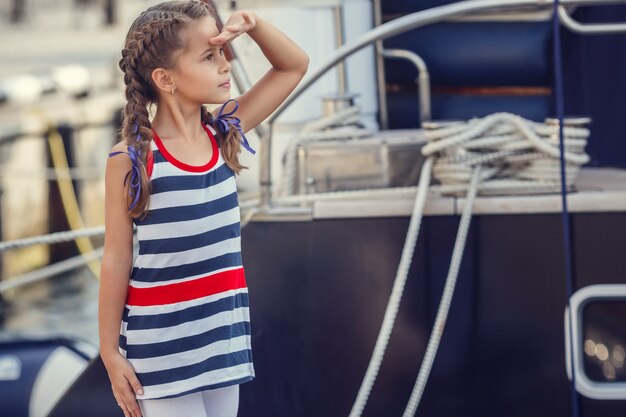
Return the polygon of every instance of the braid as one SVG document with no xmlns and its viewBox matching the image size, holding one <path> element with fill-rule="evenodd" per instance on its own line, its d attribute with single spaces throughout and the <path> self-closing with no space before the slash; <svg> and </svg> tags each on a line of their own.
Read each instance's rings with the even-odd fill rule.
<svg viewBox="0 0 626 417">
<path fill-rule="evenodd" d="M 147 152 L 150 151 L 149 144 L 152 138 L 151 126 L 148 113 L 148 100 L 144 92 L 146 83 L 138 73 L 129 53 L 124 54 L 119 67 L 125 72 L 124 79 L 126 86 L 125 94 L 127 102 L 124 108 L 122 128 L 122 137 L 128 146 L 136 148 L 140 157 L 140 170 L 141 194 L 137 205 L 129 210 L 129 214 L 134 217 L 142 213 L 144 217 L 147 213 L 148 197 L 150 193 L 150 185 L 147 176 L 146 166 L 147 160 Z M 129 189 L 130 198 L 134 199 L 138 190 Z"/>
<path fill-rule="evenodd" d="M 150 182 L 147 172 L 147 159 L 153 135 L 148 110 L 148 105 L 157 100 L 157 94 L 150 81 L 150 67 L 160 64 L 163 59 L 158 56 L 159 43 L 164 39 L 172 39 L 178 42 L 175 32 L 176 26 L 186 23 L 188 19 L 175 13 L 161 10 L 154 12 L 145 11 L 143 15 L 150 14 L 150 18 L 135 30 L 132 26 L 118 67 L 124 72 L 124 82 L 126 86 L 125 95 L 127 102 L 124 109 L 121 133 L 127 145 L 134 148 L 139 156 L 138 160 L 140 177 L 140 187 L 129 187 L 129 199 L 133 201 L 139 192 L 138 203 L 128 211 L 131 216 L 144 218 L 147 213 L 150 191 Z"/>
</svg>

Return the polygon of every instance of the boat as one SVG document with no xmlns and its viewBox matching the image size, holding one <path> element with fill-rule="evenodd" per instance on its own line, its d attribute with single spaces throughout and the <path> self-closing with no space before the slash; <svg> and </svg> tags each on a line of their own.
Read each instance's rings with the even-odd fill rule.
<svg viewBox="0 0 626 417">
<path fill-rule="evenodd" d="M 626 411 L 626 325 L 626 282 L 623 249 L 626 245 L 626 155 L 617 135 L 621 121 L 615 110 L 626 96 L 618 74 L 607 76 L 626 59 L 615 52 L 626 44 L 623 23 L 593 23 L 594 19 L 623 15 L 617 1 L 561 0 L 556 4 L 539 0 L 485 0 L 409 2 L 351 1 L 294 3 L 237 1 L 238 8 L 255 8 L 274 17 L 292 15 L 302 33 L 323 23 L 331 32 L 319 31 L 317 40 L 329 50 L 316 50 L 318 64 L 290 97 L 260 128 L 259 187 L 241 193 L 242 249 L 250 297 L 253 353 L 257 379 L 241 386 L 239 417 L 325 416 L 551 416 L 622 416 Z M 93 416 L 121 415 L 112 397 L 102 361 L 95 355 L 51 410 L 48 417 L 76 417 L 89 407 Z M 248 88 L 244 70 L 234 76 L 241 90 Z M 256 59 L 244 46 L 233 59 Z"/>
</svg>

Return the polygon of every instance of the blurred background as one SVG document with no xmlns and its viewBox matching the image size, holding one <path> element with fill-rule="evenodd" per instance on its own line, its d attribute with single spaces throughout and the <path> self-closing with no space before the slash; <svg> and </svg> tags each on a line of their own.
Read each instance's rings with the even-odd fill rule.
<svg viewBox="0 0 626 417">
<path fill-rule="evenodd" d="M 108 0 L 7 0 L 0 3 L 0 81 L 3 87 L 0 102 L 0 177 L 3 240 L 9 240 L 69 229 L 55 179 L 57 174 L 52 167 L 50 149 L 46 140 L 46 131 L 49 124 L 58 126 L 68 150 L 67 155 L 72 171 L 77 197 L 85 227 L 102 225 L 104 221 L 103 193 L 104 189 L 103 174 L 108 150 L 117 142 L 113 120 L 123 101 L 121 72 L 117 66 L 118 57 L 128 26 L 141 10 L 154 2 L 139 0 L 124 1 Z M 60 332 L 84 338 L 97 344 L 97 281 L 89 269 L 83 268 L 60 275 L 53 286 L 48 282 L 23 287 L 19 297 L 14 297 L 15 290 L 3 293 L 2 313 L 3 331 L 18 331 L 41 336 Z M 76 244 L 70 242 L 56 246 L 37 245 L 2 253 L 0 275 L 4 277 L 16 277 L 45 265 L 77 254 Z M 100 245 L 104 237 L 96 236 L 93 244 Z M 71 327 L 67 320 L 68 309 L 73 317 Z"/>
</svg>

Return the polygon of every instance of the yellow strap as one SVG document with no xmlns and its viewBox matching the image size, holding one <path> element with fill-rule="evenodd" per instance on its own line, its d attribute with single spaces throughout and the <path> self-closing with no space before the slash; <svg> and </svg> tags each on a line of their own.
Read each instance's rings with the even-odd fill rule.
<svg viewBox="0 0 626 417">
<path fill-rule="evenodd" d="M 85 227 L 82 215 L 79 206 L 71 177 L 63 174 L 69 173 L 69 168 L 65 149 L 62 138 L 55 126 L 50 125 L 48 133 L 48 142 L 57 179 L 57 181 L 65 214 L 71 230 L 83 229 Z M 75 241 L 81 255 L 84 255 L 94 251 L 94 247 L 88 237 L 77 237 Z M 94 276 L 99 280 L 100 272 L 100 262 L 97 258 L 87 263 L 87 264 Z"/>
</svg>

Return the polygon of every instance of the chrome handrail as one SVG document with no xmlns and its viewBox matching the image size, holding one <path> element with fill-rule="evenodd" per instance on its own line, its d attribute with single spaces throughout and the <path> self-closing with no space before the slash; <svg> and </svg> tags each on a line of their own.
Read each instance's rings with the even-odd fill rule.
<svg viewBox="0 0 626 417">
<path fill-rule="evenodd" d="M 563 25 L 572 31 L 581 34 L 595 34 L 618 33 L 622 33 L 626 32 L 626 24 L 613 23 L 593 24 L 583 24 L 576 20 L 570 15 L 568 9 L 563 5 L 558 6 L 558 12 L 559 18 Z"/>
<path fill-rule="evenodd" d="M 420 56 L 410 50 L 394 49 L 383 49 L 382 54 L 385 58 L 397 58 L 407 60 L 414 64 L 418 72 L 418 77 L 416 78 L 418 89 L 420 120 L 420 124 L 431 119 L 431 106 L 430 83 L 430 78 L 426 63 L 424 61 Z"/>
<path fill-rule="evenodd" d="M 388 129 L 388 110 L 386 96 L 385 71 L 384 64 L 384 59 L 382 56 L 383 45 L 381 40 L 374 42 L 376 71 L 376 87 L 378 102 L 379 127 L 384 130 Z M 374 19 L 374 26 L 377 27 L 382 24 L 382 9 L 381 0 L 373 0 L 372 4 Z"/>
<path fill-rule="evenodd" d="M 377 41 L 387 39 L 413 29 L 430 24 L 488 9 L 498 10 L 531 7 L 543 9 L 553 7 L 554 2 L 550 0 L 508 0 L 504 2 L 500 0 L 467 0 L 413 13 L 387 22 L 364 33 L 359 37 L 343 45 L 327 58 L 327 60 L 311 72 L 292 93 L 273 113 L 266 121 L 268 128 L 261 141 L 260 194 L 260 209 L 269 212 L 272 206 L 271 197 L 271 141 L 274 122 L 297 98 L 315 82 L 338 63 L 359 50 Z M 624 3 L 624 0 L 559 0 L 560 5 L 591 5 Z"/>
</svg>

